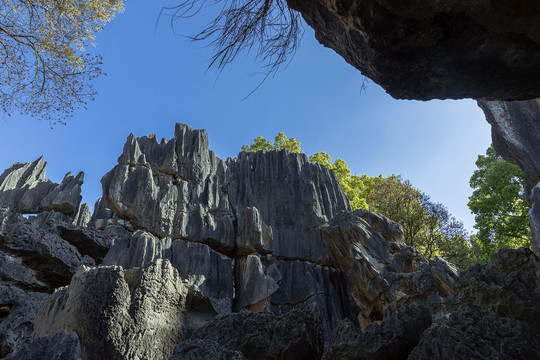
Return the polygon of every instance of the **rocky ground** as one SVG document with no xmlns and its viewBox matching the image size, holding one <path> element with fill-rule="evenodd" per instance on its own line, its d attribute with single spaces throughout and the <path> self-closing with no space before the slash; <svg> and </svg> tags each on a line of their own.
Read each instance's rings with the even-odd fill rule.
<svg viewBox="0 0 540 360">
<path fill-rule="evenodd" d="M 96 204 L 92 215 L 79 196 L 84 174 L 67 175 L 60 185 L 45 179 L 46 163 L 41 159 L 25 164 L 15 164 L 0 175 L 0 357 L 11 359 L 432 359 L 540 359 L 540 259 L 528 249 L 499 251 L 488 265 L 474 267 L 464 274 L 442 259 L 429 261 L 415 249 L 404 244 L 401 227 L 385 217 L 365 210 L 352 211 L 333 173 L 318 164 L 311 164 L 305 155 L 282 152 L 240 153 L 237 159 L 220 160 L 209 148 L 206 133 L 177 123 L 174 138 L 158 142 L 155 136 L 129 137 L 116 166 L 102 178 L 103 196 Z"/>
</svg>

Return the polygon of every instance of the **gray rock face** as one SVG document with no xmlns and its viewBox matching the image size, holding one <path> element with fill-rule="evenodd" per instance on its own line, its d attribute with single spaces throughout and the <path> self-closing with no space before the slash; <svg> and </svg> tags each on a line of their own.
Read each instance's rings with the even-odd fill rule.
<svg viewBox="0 0 540 360">
<path fill-rule="evenodd" d="M 240 352 L 232 350 L 225 349 L 219 344 L 213 341 L 197 340 L 185 340 L 175 348 L 174 354 L 168 360 L 244 360 L 246 359 Z"/>
<path fill-rule="evenodd" d="M 424 100 L 435 99 L 480 98 L 504 100 L 523 100 L 540 97 L 540 29 L 537 24 L 540 16 L 540 6 L 536 0 L 521 1 L 517 4 L 479 0 L 461 1 L 448 0 L 430 1 L 378 1 L 356 0 L 344 1 L 322 0 L 287 0 L 289 6 L 300 12 L 308 24 L 315 30 L 315 34 L 320 43 L 333 49 L 349 63 L 382 87 L 394 98 Z"/>
<path fill-rule="evenodd" d="M 31 341 L 33 329 L 33 321 L 40 308 L 50 295 L 43 292 L 24 290 L 24 284 L 11 282 L 3 280 L 0 286 L 0 359 L 12 352 L 20 349 Z M 3 263 L 0 271 L 4 272 L 4 265 Z M 10 262 L 15 262 L 17 259 L 11 259 Z M 2 273 L 2 277 L 6 274 Z"/>
<path fill-rule="evenodd" d="M 386 219 L 381 224 L 387 223 L 388 227 L 380 227 L 381 233 L 375 231 L 364 218 L 372 222 L 381 215 L 370 214 L 364 210 L 349 212 L 345 212 L 335 217 L 323 231 L 323 237 L 333 263 L 345 273 L 348 281 L 349 296 L 359 311 L 358 322 L 363 327 L 373 322 L 382 320 L 385 309 L 393 302 L 404 304 L 427 304 L 435 314 L 444 312 L 444 297 L 451 295 L 454 290 L 454 286 L 459 274 L 456 268 L 441 259 L 435 262 L 429 262 L 415 249 L 397 241 L 402 233 L 397 225 Z M 381 237 L 382 233 L 388 239 L 393 241 L 388 241 Z"/>
<path fill-rule="evenodd" d="M 518 164 L 525 174 L 526 186 L 525 192 L 527 201 L 533 206 L 529 215 L 532 231 L 531 248 L 540 255 L 540 209 L 540 192 L 539 188 L 540 182 L 540 150 L 538 146 L 540 142 L 540 98 L 535 100 L 506 102 L 502 101 L 485 101 L 479 100 L 478 104 L 485 114 L 487 120 L 492 127 L 492 139 L 495 150 L 506 160 L 514 164 Z"/>
<path fill-rule="evenodd" d="M 413 306 L 398 305 L 394 302 L 385 311 L 384 317 L 380 325 L 369 325 L 362 332 L 348 320 L 343 320 L 334 330 L 324 353 L 323 359 L 362 360 L 391 360 L 406 359 L 410 352 L 419 342 L 423 333 L 432 323 L 430 312 L 426 307 L 413 305 Z"/>
<path fill-rule="evenodd" d="M 245 238 L 261 245 L 263 252 L 270 252 L 277 256 L 316 261 L 324 263 L 327 257 L 320 230 L 333 216 L 343 210 L 350 210 L 349 203 L 333 173 L 319 164 L 312 164 L 304 154 L 294 154 L 283 151 L 274 151 L 270 152 L 240 153 L 237 159 L 229 159 L 227 163 L 228 169 L 228 177 L 227 190 L 234 208 L 238 223 L 237 241 L 240 249 L 245 250 Z M 272 241 L 267 241 L 270 237 L 268 227 L 271 227 Z"/>
<path fill-rule="evenodd" d="M 68 287 L 57 290 L 41 309 L 35 320 L 34 337 L 50 336 L 63 329 L 77 332 L 81 341 L 81 354 L 85 360 L 100 359 L 164 359 L 172 355 L 174 347 L 183 338 L 183 325 L 191 326 L 198 324 L 194 317 L 184 325 L 185 312 L 189 290 L 169 261 L 161 259 L 145 268 L 125 270 L 115 266 L 90 268 L 84 266 L 77 271 Z"/>
<path fill-rule="evenodd" d="M 308 305 L 312 304 L 321 310 L 321 320 L 325 336 L 329 335 L 332 329 L 338 321 L 347 318 L 356 321 L 355 312 L 348 299 L 346 279 L 339 270 L 318 265 L 311 262 L 282 260 L 267 256 L 250 255 L 236 260 L 235 267 L 236 277 L 235 281 L 236 287 L 235 310 L 247 309 L 251 311 L 270 311 L 276 314 L 283 314 L 295 308 L 302 308 Z"/>
<path fill-rule="evenodd" d="M 160 239 L 147 232 L 137 231 L 130 237 L 116 240 L 103 262 L 104 265 L 118 265 L 126 269 L 147 266 L 158 259 L 168 259 L 174 268 L 178 271 L 181 278 L 186 280 L 199 288 L 211 301 L 216 311 L 220 313 L 230 313 L 232 309 L 233 293 L 233 282 L 232 259 L 216 252 L 203 244 L 178 240 L 171 240 L 170 238 Z"/>
<path fill-rule="evenodd" d="M 157 143 L 155 136 L 136 138 L 130 135 L 116 167 L 103 177 L 103 205 L 112 210 L 120 219 L 128 220 L 138 229 L 146 230 L 161 238 L 167 237 L 203 242 L 224 253 L 233 252 L 235 245 L 233 218 L 227 195 L 221 187 L 225 182 L 226 164 L 208 149 L 208 138 L 204 130 L 193 130 L 188 125 L 176 124 L 175 138 Z"/>
<path fill-rule="evenodd" d="M 254 313 L 246 311 L 228 315 L 222 315 L 217 317 L 209 323 L 194 332 L 186 344 L 180 343 L 176 349 L 177 354 L 183 351 L 195 340 L 217 343 L 223 349 L 240 352 L 248 359 L 266 360 L 281 359 L 320 359 L 323 349 L 323 338 L 321 322 L 317 309 L 312 305 L 304 309 L 295 309 L 285 314 L 277 316 L 271 313 L 265 312 Z"/>
<path fill-rule="evenodd" d="M 19 163 L 15 163 L 0 176 L 0 207 L 8 208 L 12 211 L 22 213 L 38 213 L 44 211 L 57 211 L 69 215 L 74 215 L 80 204 L 81 198 L 80 194 L 84 176 L 81 171 L 75 178 L 71 173 L 66 174 L 61 184 L 55 184 L 45 178 L 46 164 L 41 156 L 38 160 L 24 164 Z"/>
<path fill-rule="evenodd" d="M 201 242 L 224 254 L 244 255 L 258 253 L 325 262 L 327 258 L 319 228 L 327 222 L 337 212 L 351 208 L 335 177 L 330 171 L 318 164 L 311 164 L 305 155 L 283 152 L 257 153 L 240 153 L 239 158 L 224 162 L 208 150 L 208 140 L 205 131 L 192 129 L 186 125 L 177 124 L 174 139 L 158 143 L 154 136 L 137 138 L 130 136 L 119 159 L 119 164 L 102 179 L 104 193 L 103 200 L 97 206 L 101 219 L 93 219 L 97 228 L 105 228 L 113 217 L 106 209 L 112 210 L 117 217 L 130 223 L 137 229 L 143 229 L 159 237 Z"/>
<path fill-rule="evenodd" d="M 501 360 L 505 359 L 525 360 L 538 359 L 540 352 L 540 339 L 539 332 L 526 323 L 511 318 L 491 317 L 482 317 L 470 314 L 457 313 L 450 315 L 448 319 L 434 325 L 425 332 L 419 344 L 411 353 L 408 360 L 477 360 L 490 359 Z"/>
<path fill-rule="evenodd" d="M 540 259 L 529 249 L 521 248 L 516 250 L 504 249 L 492 255 L 491 262 L 483 266 L 477 265 L 473 267 L 461 277 L 456 287 L 459 309 L 464 312 L 487 316 L 514 318 L 531 324 L 540 330 L 540 271 Z"/>
<path fill-rule="evenodd" d="M 80 355 L 81 351 L 78 337 L 76 333 L 69 333 L 65 331 L 60 331 L 51 338 L 42 337 L 35 340 L 16 353 L 11 354 L 6 357 L 5 360 L 19 360 L 36 359 L 59 360 L 82 360 Z"/>
<path fill-rule="evenodd" d="M 102 246 L 101 257 L 107 250 L 107 238 L 91 229 L 77 227 L 72 225 L 72 218 L 64 214 L 56 212 L 43 212 L 36 216 L 25 218 L 18 214 L 3 210 L 0 214 L 0 307 L 5 310 L 4 316 L 0 317 L 0 351 L 2 356 L 19 349 L 30 342 L 33 329 L 33 321 L 39 309 L 43 303 L 57 287 L 68 284 L 77 268 L 83 264 L 92 265 L 100 261 L 100 256 L 92 250 L 92 246 Z"/>
</svg>

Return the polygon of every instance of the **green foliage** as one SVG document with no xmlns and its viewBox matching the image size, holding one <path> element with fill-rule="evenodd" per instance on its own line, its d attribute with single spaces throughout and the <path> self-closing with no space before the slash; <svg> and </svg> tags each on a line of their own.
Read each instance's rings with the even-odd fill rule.
<svg viewBox="0 0 540 360">
<path fill-rule="evenodd" d="M 502 248 L 530 247 L 530 228 L 528 218 L 528 212 L 531 206 L 525 201 L 524 190 L 524 174 L 518 166 L 507 162 L 498 155 L 491 145 L 487 150 L 485 155 L 479 155 L 476 164 L 478 168 L 473 174 L 470 180 L 470 185 L 474 190 L 473 194 L 469 199 L 468 207 L 475 216 L 475 228 L 479 230 L 476 238 L 484 259 L 488 258 L 494 252 Z"/>
<path fill-rule="evenodd" d="M 300 146 L 300 142 L 294 138 L 288 139 L 284 133 L 280 132 L 275 138 L 273 143 L 269 142 L 263 137 L 257 137 L 251 145 L 244 145 L 240 148 L 244 151 L 250 152 L 261 151 L 284 150 L 295 153 L 302 153 Z"/>
<path fill-rule="evenodd" d="M 0 55 L 2 59 L 0 77 L 0 106 L 9 116 L 11 111 L 15 111 L 49 120 L 51 123 L 60 122 L 71 115 L 75 108 L 82 105 L 93 98 L 92 80 L 101 74 L 101 58 L 91 56 L 84 51 L 87 46 L 93 45 L 95 33 L 101 30 L 105 24 L 112 20 L 115 14 L 123 10 L 123 0 L 38 0 L 34 1 L 18 0 L 2 0 L 0 7 Z"/>
<path fill-rule="evenodd" d="M 347 163 L 341 159 L 337 159 L 332 165 L 332 160 L 330 155 L 324 152 L 317 152 L 309 158 L 311 162 L 320 164 L 331 170 L 333 170 L 344 192 L 348 199 L 353 210 L 358 209 L 369 209 L 368 198 L 375 185 L 383 180 L 382 174 L 376 177 L 370 177 L 366 175 L 359 176 L 357 175 L 352 175 Z"/>
</svg>

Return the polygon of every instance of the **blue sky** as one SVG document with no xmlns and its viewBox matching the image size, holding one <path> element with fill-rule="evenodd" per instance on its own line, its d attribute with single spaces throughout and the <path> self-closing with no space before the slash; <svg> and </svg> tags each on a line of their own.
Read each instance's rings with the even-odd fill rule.
<svg viewBox="0 0 540 360">
<path fill-rule="evenodd" d="M 141 136 L 154 132 L 158 137 L 172 138 L 175 122 L 184 122 L 195 128 L 204 128 L 208 132 L 211 148 L 222 159 L 236 156 L 242 145 L 248 144 L 259 135 L 271 139 L 280 131 L 301 141 L 302 149 L 308 154 L 324 151 L 347 162 L 353 173 L 373 176 L 399 174 L 437 201 L 445 204 L 456 218 L 462 220 L 468 230 L 473 230 L 474 220 L 466 205 L 471 192 L 468 184 L 478 154 L 484 153 L 491 141 L 489 127 L 482 112 L 473 100 L 427 102 L 395 100 L 373 82 L 365 91 L 361 91 L 362 75 L 331 50 L 323 47 L 316 41 L 312 30 L 307 26 L 300 48 L 292 62 L 267 81 L 247 99 L 242 101 L 260 82 L 261 76 L 253 56 L 242 55 L 220 74 L 207 68 L 213 49 L 191 42 L 180 34 L 193 34 L 210 19 L 199 17 L 178 24 L 175 36 L 165 18 L 155 27 L 161 7 L 176 3 L 172 1 L 128 0 L 125 10 L 97 36 L 95 52 L 103 55 L 105 75 L 94 84 L 99 96 L 85 110 L 79 110 L 66 126 L 56 126 L 51 130 L 48 123 L 17 116 L 0 116 L 0 169 L 5 169 L 15 162 L 32 161 L 43 155 L 48 163 L 47 176 L 58 183 L 68 171 L 85 171 L 84 199 L 91 207 L 101 194 L 100 178 L 115 165 L 129 133 Z"/>
</svg>

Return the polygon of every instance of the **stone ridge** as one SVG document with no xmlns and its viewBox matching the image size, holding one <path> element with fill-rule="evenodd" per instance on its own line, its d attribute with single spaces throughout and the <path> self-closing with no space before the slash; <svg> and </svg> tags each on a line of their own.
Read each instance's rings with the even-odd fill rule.
<svg viewBox="0 0 540 360">
<path fill-rule="evenodd" d="M 365 210 L 352 210 L 334 174 L 318 164 L 311 164 L 305 155 L 280 152 L 240 153 L 239 158 L 222 161 L 209 150 L 206 133 L 178 123 L 174 139 L 157 142 L 155 135 L 138 138 L 130 135 L 116 167 L 103 177 L 104 197 L 97 202 L 90 226 L 86 226 L 90 215 L 87 206 L 79 206 L 73 215 L 63 213 L 83 179 L 68 175 L 61 185 L 51 185 L 45 193 L 28 184 L 44 184 L 44 161 L 15 165 L 1 175 L 0 210 L 0 357 L 15 359 L 34 358 L 147 360 L 178 359 L 373 359 L 486 358 L 533 359 L 539 349 L 526 345 L 538 343 L 540 278 L 540 260 L 528 249 L 499 251 L 488 265 L 474 267 L 464 274 L 442 259 L 428 260 L 417 250 L 404 244 L 402 226 L 378 214 Z M 26 218 L 20 213 L 37 204 L 38 215 Z M 59 206 L 43 209 L 43 205 L 55 203 Z"/>
<path fill-rule="evenodd" d="M 327 254 L 324 247 L 320 230 L 338 211 L 350 210 L 350 205 L 334 174 L 319 164 L 312 164 L 304 154 L 292 154 L 285 151 L 264 153 L 240 153 L 238 158 L 224 162 L 208 149 L 208 138 L 205 130 L 194 130 L 185 124 L 176 124 L 174 139 L 158 142 L 154 135 L 143 137 L 129 136 L 116 166 L 103 177 L 103 206 L 113 211 L 115 216 L 131 223 L 135 228 L 145 230 L 160 238 L 180 239 L 205 243 L 220 253 L 242 255 L 258 253 L 327 263 Z"/>
<path fill-rule="evenodd" d="M 81 186 L 84 180 L 84 172 L 79 172 L 75 178 L 69 171 L 60 184 L 56 184 L 45 178 L 45 174 L 47 164 L 41 156 L 39 159 L 25 164 L 15 163 L 0 175 L 0 208 L 6 208 L 19 213 L 28 214 L 35 214 L 47 211 L 56 211 L 70 216 L 75 214 L 79 209 L 81 205 Z"/>
<path fill-rule="evenodd" d="M 461 1 L 451 0 L 423 1 L 402 0 L 398 1 L 384 0 L 288 0 L 289 7 L 301 13 L 307 24 L 315 30 L 316 37 L 320 43 L 334 50 L 349 63 L 387 91 L 393 98 L 424 100 L 436 99 L 483 98 L 493 100 L 523 100 L 540 97 L 540 28 L 537 23 L 540 16 L 540 3 L 536 0 L 523 0 L 516 2 L 473 0 Z"/>
</svg>

